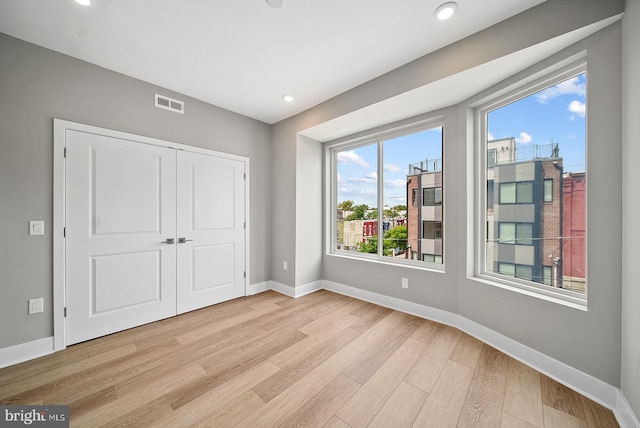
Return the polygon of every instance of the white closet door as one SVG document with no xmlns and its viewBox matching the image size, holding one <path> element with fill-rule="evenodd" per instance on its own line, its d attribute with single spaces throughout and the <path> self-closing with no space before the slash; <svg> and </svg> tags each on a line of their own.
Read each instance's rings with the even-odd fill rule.
<svg viewBox="0 0 640 428">
<path fill-rule="evenodd" d="M 66 269 L 67 344 L 72 344 L 174 315 L 176 311 L 176 244 L 162 243 L 176 237 L 176 150 L 151 145 L 141 144 L 117 138 L 76 131 L 66 130 Z"/>
<path fill-rule="evenodd" d="M 245 202 L 244 163 L 236 160 L 181 151 L 178 154 L 178 188 L 177 265 L 178 277 L 177 304 L 178 314 L 245 295 Z"/>
</svg>

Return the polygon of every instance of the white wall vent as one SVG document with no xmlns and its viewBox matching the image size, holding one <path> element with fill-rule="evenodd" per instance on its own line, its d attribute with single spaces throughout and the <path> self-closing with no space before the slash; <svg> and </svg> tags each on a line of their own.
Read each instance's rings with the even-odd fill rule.
<svg viewBox="0 0 640 428">
<path fill-rule="evenodd" d="M 184 102 L 167 97 L 156 93 L 155 96 L 155 106 L 159 108 L 166 109 L 175 112 L 179 113 L 184 114 Z"/>
</svg>

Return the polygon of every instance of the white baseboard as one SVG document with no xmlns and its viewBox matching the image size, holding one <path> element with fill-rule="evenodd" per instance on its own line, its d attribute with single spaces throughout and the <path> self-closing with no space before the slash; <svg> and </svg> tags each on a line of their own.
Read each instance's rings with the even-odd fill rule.
<svg viewBox="0 0 640 428">
<path fill-rule="evenodd" d="M 631 408 L 623 393 L 619 389 L 617 396 L 617 403 L 615 412 L 618 422 L 622 428 L 636 428 L 640 427 L 640 423 L 638 419 Z"/>
<path fill-rule="evenodd" d="M 246 288 L 246 295 L 249 296 L 263 292 L 268 290 L 271 289 L 269 282 L 271 281 L 264 281 L 266 282 L 262 282 L 254 284 L 249 284 Z"/>
<path fill-rule="evenodd" d="M 44 338 L 21 344 L 0 349 L 0 368 L 9 366 L 50 354 L 54 352 L 54 337 L 47 337 Z"/>
<path fill-rule="evenodd" d="M 319 290 L 323 288 L 323 281 L 317 281 L 300 286 L 296 287 L 291 287 L 275 281 L 268 281 L 269 289 L 280 293 L 293 298 L 297 298 L 311 293 Z"/>
</svg>

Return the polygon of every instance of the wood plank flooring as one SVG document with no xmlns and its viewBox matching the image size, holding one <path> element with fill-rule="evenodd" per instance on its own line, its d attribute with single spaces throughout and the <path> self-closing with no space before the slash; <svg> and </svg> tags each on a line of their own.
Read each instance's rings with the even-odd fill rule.
<svg viewBox="0 0 640 428">
<path fill-rule="evenodd" d="M 475 427 L 602 428 L 619 426 L 612 412 L 457 329 L 323 290 L 294 300 L 271 291 L 206 308 L 69 347 L 61 352 L 0 370 L 0 404 L 69 404 L 72 427 L 301 427 Z"/>
</svg>

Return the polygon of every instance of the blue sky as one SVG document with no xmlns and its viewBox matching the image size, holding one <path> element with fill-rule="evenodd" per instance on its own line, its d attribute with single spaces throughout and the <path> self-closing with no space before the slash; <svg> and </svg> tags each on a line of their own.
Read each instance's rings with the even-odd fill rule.
<svg viewBox="0 0 640 428">
<path fill-rule="evenodd" d="M 547 89 L 502 107 L 489 113 L 488 118 L 489 139 L 516 137 L 517 147 L 523 147 L 549 144 L 553 142 L 558 144 L 565 171 L 585 171 L 585 91 L 586 83 L 584 73 Z M 406 178 L 409 164 L 427 160 L 442 159 L 442 128 L 435 128 L 384 141 L 383 145 L 384 159 L 384 203 L 389 206 L 406 205 Z M 370 207 L 377 207 L 377 147 L 375 143 L 337 153 L 338 165 L 337 201 L 352 200 L 356 204 L 366 204 Z"/>
</svg>

